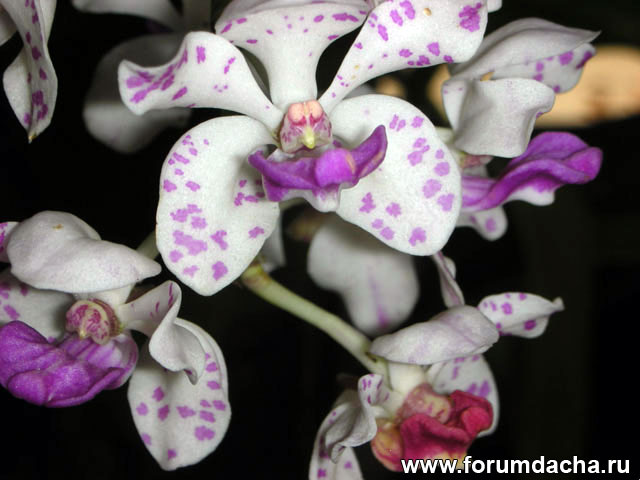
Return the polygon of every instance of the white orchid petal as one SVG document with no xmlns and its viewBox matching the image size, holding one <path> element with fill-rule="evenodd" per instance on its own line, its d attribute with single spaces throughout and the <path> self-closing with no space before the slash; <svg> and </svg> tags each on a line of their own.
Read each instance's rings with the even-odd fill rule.
<svg viewBox="0 0 640 480">
<path fill-rule="evenodd" d="M 491 403 L 493 411 L 493 418 L 491 427 L 487 430 L 481 432 L 478 436 L 484 436 L 493 433 L 497 425 L 499 417 L 499 400 L 496 383 L 488 363 L 481 354 L 467 357 L 461 357 L 432 366 L 438 373 L 430 382 L 437 393 L 448 395 L 457 389 L 486 399 Z"/>
<path fill-rule="evenodd" d="M 128 393 L 129 402 L 135 424 L 146 447 L 164 470 L 171 470 L 198 462 L 215 450 L 224 437 L 230 421 L 231 413 L 228 395 L 226 367 L 222 353 L 216 343 L 206 332 L 192 323 L 189 328 L 199 332 L 199 336 L 206 339 L 205 356 L 207 363 L 204 373 L 196 385 L 192 385 L 184 373 L 168 371 L 153 360 L 146 347 L 143 352 L 139 363 L 130 381 Z"/>
<path fill-rule="evenodd" d="M 261 121 L 270 129 L 275 130 L 283 117 L 283 113 L 273 105 L 264 95 L 255 80 L 241 52 L 223 38 L 207 32 L 194 32 L 186 35 L 177 55 L 168 64 L 149 68 L 140 66 L 128 61 L 121 62 L 118 73 L 120 93 L 125 104 L 136 114 L 141 114 L 153 109 L 162 109 L 176 107 L 214 107 L 239 112 Z"/>
<path fill-rule="evenodd" d="M 311 277 L 320 287 L 336 291 L 344 300 L 351 318 L 358 329 L 369 335 L 377 335 L 393 329 L 406 320 L 418 300 L 419 286 L 416 272 L 411 257 L 389 248 L 364 231 L 349 224 L 332 215 L 318 230 L 312 239 L 308 254 L 307 269 Z"/>
<path fill-rule="evenodd" d="M 443 85 L 443 100 L 446 112 L 456 134 L 454 145 L 461 150 L 471 154 L 510 157 L 518 156 L 526 150 L 537 116 L 552 109 L 555 96 L 553 90 L 542 83 L 530 79 L 512 78 L 489 81 L 465 80 L 452 78 Z"/>
<path fill-rule="evenodd" d="M 437 134 L 431 122 L 417 109 L 407 102 L 393 97 L 378 95 L 368 95 L 343 101 L 331 115 L 334 135 L 350 144 L 358 144 L 381 124 L 385 126 L 388 145 L 385 158 L 378 168 L 352 188 L 342 190 L 338 215 L 366 230 L 391 247 L 403 252 L 415 255 L 430 255 L 441 249 L 453 231 L 461 203 L 461 190 L 460 173 L 455 160 Z"/>
<path fill-rule="evenodd" d="M 391 361 L 423 365 L 427 365 L 452 359 L 458 357 L 481 353 L 485 351 L 498 340 L 498 332 L 496 328 L 478 309 L 467 306 L 460 306 L 451 308 L 437 315 L 427 322 L 419 323 L 402 329 L 392 334 L 381 336 L 374 340 L 370 348 L 370 352 Z"/>
<path fill-rule="evenodd" d="M 215 32 L 255 55 L 265 67 L 269 78 L 270 93 L 273 103 L 284 110 L 292 103 L 316 99 L 317 91 L 315 76 L 317 64 L 323 51 L 336 39 L 359 27 L 365 19 L 367 12 L 360 6 L 345 5 L 344 2 L 329 1 L 320 3 L 304 2 L 304 4 L 284 5 L 275 2 L 272 9 L 263 9 L 255 13 L 241 11 L 236 18 L 225 15 L 223 20 L 217 22 Z"/>
<path fill-rule="evenodd" d="M 449 308 L 456 306 L 464 305 L 464 297 L 460 288 L 455 279 L 456 270 L 454 262 L 449 258 L 444 256 L 441 251 L 431 257 L 437 267 L 440 283 L 442 297 L 445 305 Z"/>
<path fill-rule="evenodd" d="M 49 341 L 61 340 L 65 332 L 65 313 L 75 300 L 70 294 L 50 290 L 40 290 L 25 284 L 12 275 L 8 268 L 0 273 L 0 325 L 18 320 L 27 324 L 36 330 Z"/>
<path fill-rule="evenodd" d="M 500 77 L 501 69 L 516 65 L 531 64 L 535 65 L 536 61 L 571 51 L 595 39 L 600 33 L 581 29 L 570 28 L 538 18 L 526 18 L 511 22 L 486 36 L 472 59 L 465 63 L 457 65 L 451 68 L 453 78 L 479 78 L 487 73 L 492 72 Z"/>
<path fill-rule="evenodd" d="M 119 306 L 116 310 L 116 314 L 124 328 L 138 330 L 150 337 L 149 350 L 154 359 L 165 368 L 172 371 L 185 370 L 190 380 L 195 384 L 202 374 L 204 367 L 204 346 L 202 341 L 184 325 L 191 325 L 177 317 L 180 308 L 182 292 L 178 284 L 172 281 L 168 281 L 127 304 Z"/>
<path fill-rule="evenodd" d="M 7 249 L 8 256 L 12 267 L 12 273 L 22 281 L 37 288 L 57 290 L 70 293 L 86 293 L 114 289 L 133 284 L 161 272 L 160 265 L 126 246 L 100 240 L 98 234 L 82 220 L 68 213 L 47 211 L 38 214 L 22 222 L 13 229 Z"/>
<path fill-rule="evenodd" d="M 7 257 L 6 247 L 8 244 L 10 232 L 19 224 L 16 222 L 4 222 L 0 224 L 0 262 L 9 262 L 8 255 Z"/>
<path fill-rule="evenodd" d="M 563 301 L 559 297 L 552 302 L 539 296 L 528 293 L 512 292 L 488 296 L 481 300 L 478 309 L 495 324 L 501 335 L 514 335 L 527 338 L 533 338 L 542 334 L 546 328 L 551 314 L 564 310 Z"/>
<path fill-rule="evenodd" d="M 164 63 L 174 55 L 181 43 L 183 36 L 176 34 L 154 34 L 133 39 L 119 45 L 106 54 L 99 63 L 84 105 L 83 116 L 88 130 L 97 139 L 119 152 L 131 153 L 143 148 L 152 141 L 154 137 L 167 127 L 174 126 L 185 126 L 191 110 L 181 108 L 173 108 L 162 110 L 152 110 L 140 116 L 133 113 L 123 104 L 118 88 L 117 73 L 119 63 L 126 58 L 132 61 L 153 64 Z"/>
<path fill-rule="evenodd" d="M 381 375 L 373 374 L 368 374 L 358 379 L 358 389 L 357 400 L 340 405 L 333 410 L 327 418 L 334 417 L 329 421 L 330 425 L 324 434 L 323 442 L 324 450 L 329 456 L 333 462 L 337 462 L 344 448 L 358 446 L 368 442 L 374 437 L 377 431 L 376 419 L 377 408 L 388 399 L 390 393 Z"/>
<path fill-rule="evenodd" d="M 160 198 L 157 214 L 157 244 L 167 266 L 186 284 L 202 295 L 210 295 L 220 290 L 238 277 L 251 262 L 276 226 L 279 215 L 278 204 L 265 199 L 262 187 L 261 175 L 246 162 L 247 155 L 272 141 L 269 132 L 258 122 L 248 117 L 218 117 L 201 124 L 188 132 L 178 141 L 169 154 L 162 170 Z"/>
<path fill-rule="evenodd" d="M 483 237 L 488 240 L 495 240 L 503 236 L 507 229 L 508 223 L 506 215 L 502 206 L 498 206 L 487 210 L 468 212 L 462 208 L 456 227 L 471 227 Z"/>
<path fill-rule="evenodd" d="M 96 13 L 114 13 L 134 15 L 154 20 L 176 31 L 181 31 L 184 27 L 183 20 L 173 5 L 170 0 L 146 0 L 142 1 L 120 0 L 72 0 L 73 5 L 79 10 Z"/>
<path fill-rule="evenodd" d="M 487 22 L 487 9 L 483 1 L 473 2 L 466 0 L 440 0 L 435 3 L 428 0 L 409 0 L 400 2 L 383 2 L 374 9 L 344 59 L 333 82 L 320 99 L 325 111 L 330 112 L 341 99 L 350 91 L 370 79 L 390 72 L 407 68 L 416 68 L 443 63 L 464 62 L 472 56 L 480 45 Z"/>
<path fill-rule="evenodd" d="M 29 139 L 33 139 L 45 129 L 51 121 L 57 97 L 57 77 L 49 55 L 47 44 L 56 5 L 55 0 L 46 1 L 34 0 L 27 2 L 12 0 L 0 0 L 0 7 L 3 7 L 12 19 L 22 38 L 24 47 L 18 56 L 5 72 L 3 78 L 4 89 L 12 108 L 18 119 L 27 130 Z"/>
<path fill-rule="evenodd" d="M 262 256 L 262 265 L 266 272 L 270 272 L 286 265 L 286 256 L 284 246 L 282 228 L 282 216 L 280 216 L 272 233 L 266 240 L 260 252 Z"/>
<path fill-rule="evenodd" d="M 341 414 L 344 409 L 350 408 L 349 404 L 342 404 L 334 409 L 324 420 L 318 431 L 314 442 L 314 446 L 309 471 L 309 480 L 363 480 L 362 474 L 353 449 L 349 447 L 345 447 L 336 463 L 332 461 L 324 444 L 324 440 L 327 430 L 335 423 L 335 419 Z"/>
</svg>

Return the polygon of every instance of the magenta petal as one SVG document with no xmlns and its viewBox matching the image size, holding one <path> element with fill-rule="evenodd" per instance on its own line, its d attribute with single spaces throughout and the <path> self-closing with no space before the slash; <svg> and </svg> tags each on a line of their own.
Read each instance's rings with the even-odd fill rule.
<svg viewBox="0 0 640 480">
<path fill-rule="evenodd" d="M 511 160 L 498 178 L 494 179 L 467 175 L 463 175 L 463 209 L 470 211 L 486 210 L 500 205 L 510 200 L 520 199 L 536 204 L 546 204 L 552 201 L 552 195 L 555 190 L 565 184 L 582 184 L 593 180 L 598 173 L 601 165 L 602 153 L 598 148 L 590 147 L 576 136 L 565 132 L 549 132 L 538 135 L 530 142 L 526 151 L 520 156 Z"/>
<path fill-rule="evenodd" d="M 55 407 L 71 406 L 86 402 L 105 389 L 116 388 L 124 383 L 132 371 L 136 363 L 138 354 L 136 345 L 129 336 L 121 335 L 102 346 L 95 343 L 90 339 L 81 340 L 75 335 L 68 336 L 59 344 L 48 343 L 46 339 L 35 330 L 23 322 L 15 321 L 7 324 L 0 329 L 0 383 L 15 396 L 34 404 Z"/>
<path fill-rule="evenodd" d="M 386 152 L 387 142 L 385 129 L 382 125 L 377 127 L 369 137 L 353 150 L 338 148 L 328 150 L 316 157 L 311 156 L 298 158 L 294 160 L 276 161 L 264 157 L 260 150 L 249 156 L 248 160 L 251 165 L 262 173 L 266 192 L 269 200 L 278 201 L 291 189 L 317 191 L 346 184 L 353 186 L 362 178 L 371 173 L 383 160 Z"/>
</svg>

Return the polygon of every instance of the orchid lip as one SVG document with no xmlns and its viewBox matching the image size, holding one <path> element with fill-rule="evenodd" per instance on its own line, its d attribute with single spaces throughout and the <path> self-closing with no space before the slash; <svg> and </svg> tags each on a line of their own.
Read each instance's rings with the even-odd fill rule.
<svg viewBox="0 0 640 480">
<path fill-rule="evenodd" d="M 320 150 L 313 151 L 305 150 L 296 155 L 290 160 L 278 161 L 274 159 L 282 156 L 283 151 L 276 151 L 266 159 L 262 152 L 258 151 L 249 156 L 248 162 L 262 173 L 267 198 L 272 201 L 280 201 L 293 190 L 311 191 L 315 194 L 330 193 L 341 188 L 354 186 L 362 178 L 374 171 L 384 159 L 386 153 L 387 143 L 385 127 L 380 124 L 370 136 L 354 149 L 350 150 L 343 148 L 328 148 L 317 156 L 312 155 Z"/>
</svg>

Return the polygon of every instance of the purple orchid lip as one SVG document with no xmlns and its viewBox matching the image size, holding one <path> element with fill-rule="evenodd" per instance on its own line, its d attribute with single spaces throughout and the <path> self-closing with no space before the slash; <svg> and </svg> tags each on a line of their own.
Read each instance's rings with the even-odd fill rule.
<svg viewBox="0 0 640 480">
<path fill-rule="evenodd" d="M 593 180 L 598 173 L 601 165 L 602 153 L 598 148 L 590 147 L 576 136 L 565 132 L 545 132 L 532 139 L 524 154 L 511 160 L 497 179 L 468 175 L 462 176 L 463 196 L 463 208 L 467 211 L 478 211 L 493 208 L 506 202 L 523 190 L 532 189 L 540 193 L 551 192 L 566 184 L 582 184 Z"/>
<path fill-rule="evenodd" d="M 12 321 L 0 328 L 0 383 L 15 396 L 37 405 L 44 405 L 50 407 L 63 407 L 76 405 L 88 401 L 102 390 L 116 388 L 124 383 L 136 364 L 138 354 L 136 345 L 130 337 L 121 336 L 104 345 L 98 345 L 88 338 L 82 340 L 76 335 L 70 335 L 58 344 L 50 343 L 37 331 L 25 323 L 18 321 Z"/>
<path fill-rule="evenodd" d="M 265 158 L 260 150 L 249 156 L 248 160 L 251 165 L 262 173 L 267 198 L 272 201 L 280 201 L 289 190 L 309 190 L 313 191 L 334 190 L 345 184 L 352 187 L 362 178 L 368 175 L 378 167 L 385 157 L 387 146 L 387 141 L 385 127 L 380 125 L 358 146 L 352 150 L 341 148 L 334 148 L 326 150 L 319 156 L 301 156 L 294 160 L 277 161 Z M 303 155 L 309 151 L 303 151 L 298 154 Z"/>
</svg>

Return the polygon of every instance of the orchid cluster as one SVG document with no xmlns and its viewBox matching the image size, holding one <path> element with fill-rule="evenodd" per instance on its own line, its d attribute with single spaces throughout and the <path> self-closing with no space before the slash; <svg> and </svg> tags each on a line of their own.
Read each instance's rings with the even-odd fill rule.
<svg viewBox="0 0 640 480">
<path fill-rule="evenodd" d="M 90 134 L 116 151 L 135 155 L 168 126 L 187 126 L 191 108 L 218 108 L 211 118 L 187 130 L 168 153 L 161 170 L 155 232 L 136 250 L 102 240 L 94 229 L 71 213 L 45 211 L 23 221 L 0 223 L 0 261 L 9 265 L 0 275 L 0 383 L 15 396 L 44 407 L 67 407 L 89 401 L 103 390 L 128 384 L 128 399 L 139 436 L 162 469 L 171 470 L 196 463 L 217 449 L 231 423 L 227 371 L 221 350 L 206 329 L 178 317 L 182 288 L 173 280 L 154 287 L 146 282 L 163 270 L 155 257 L 185 286 L 207 297 L 239 280 L 249 291 L 313 324 L 353 354 L 368 371 L 350 380 L 318 430 L 308 478 L 362 479 L 354 448 L 367 443 L 384 468 L 401 472 L 403 459 L 463 459 L 475 438 L 492 433 L 499 417 L 497 384 L 483 355 L 501 336 L 537 337 L 545 331 L 550 315 L 564 309 L 561 299 L 550 301 L 531 293 L 511 292 L 487 296 L 475 306 L 468 306 L 456 281 L 455 263 L 441 253 L 456 227 L 470 226 L 491 241 L 506 234 L 505 203 L 517 200 L 548 206 L 560 186 L 593 181 L 601 166 L 601 152 L 568 132 L 545 132 L 531 138 L 536 118 L 552 109 L 555 95 L 573 88 L 594 49 L 590 43 L 598 33 L 527 17 L 485 34 L 491 13 L 501 8 L 500 0 L 232 0 L 213 21 L 211 3 L 201 0 L 167 1 L 74 0 L 73 5 L 82 12 L 128 14 L 148 18 L 151 31 L 113 48 L 100 62 L 85 101 L 84 118 Z M 25 47 L 4 75 L 4 87 L 12 107 L 32 141 L 53 119 L 58 82 L 46 44 L 55 13 L 55 0 L 0 0 L 0 44 L 17 29 Z M 427 67 L 447 63 L 452 75 L 442 88 L 448 126 L 436 127 L 420 109 L 396 97 L 367 93 L 367 81 L 394 71 Z M 284 233 L 308 243 L 307 271 L 317 285 L 342 296 L 351 324 L 316 306 L 278 284 L 267 272 L 286 266 Z M 436 266 L 445 309 L 433 318 L 398 329 L 410 316 L 421 294 L 413 257 L 430 256 Z M 353 39 L 331 83 L 319 91 L 316 76 L 321 56 L 340 36 Z M 489 174 L 493 157 L 509 159 L 502 170 Z M 296 217 L 285 229 L 281 212 L 296 207 Z M 148 339 L 140 347 L 130 332 L 139 331 Z"/>
</svg>

